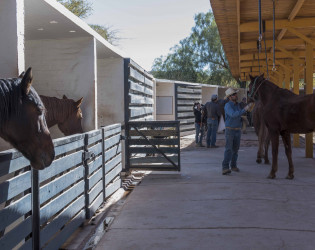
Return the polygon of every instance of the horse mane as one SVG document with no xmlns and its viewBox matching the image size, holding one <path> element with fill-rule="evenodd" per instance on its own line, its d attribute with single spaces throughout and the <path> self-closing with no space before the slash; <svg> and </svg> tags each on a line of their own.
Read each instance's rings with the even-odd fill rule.
<svg viewBox="0 0 315 250">
<path fill-rule="evenodd" d="M 63 119 L 67 118 L 68 116 L 76 110 L 74 107 L 74 101 L 71 99 L 58 99 L 60 98 L 46 96 L 40 95 L 40 97 L 42 100 L 47 111 L 46 116 L 46 121 L 51 121 L 56 120 L 56 117 L 60 117 Z"/>
<path fill-rule="evenodd" d="M 11 115 L 19 115 L 21 107 L 20 102 L 22 94 L 21 87 L 20 85 L 21 79 L 17 78 L 11 78 L 9 79 L 0 79 L 0 126 L 2 127 L 6 121 L 10 118 Z"/>
</svg>

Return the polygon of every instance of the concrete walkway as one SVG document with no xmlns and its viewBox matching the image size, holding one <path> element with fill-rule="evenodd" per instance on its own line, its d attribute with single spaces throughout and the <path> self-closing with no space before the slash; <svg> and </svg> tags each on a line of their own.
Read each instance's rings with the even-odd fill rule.
<svg viewBox="0 0 315 250">
<path fill-rule="evenodd" d="M 120 207 L 116 217 L 108 230 L 97 245 L 96 249 L 108 249 L 112 250 L 129 249 L 241 249 L 315 249 L 315 165 L 314 159 L 305 159 L 303 148 L 293 149 L 293 159 L 295 166 L 295 180 L 285 180 L 288 169 L 283 147 L 279 148 L 279 168 L 276 180 L 270 180 L 266 178 L 270 170 L 270 165 L 259 165 L 255 163 L 257 147 L 240 147 L 238 166 L 242 171 L 225 177 L 221 173 L 221 163 L 223 158 L 224 148 L 220 147 L 216 149 L 196 148 L 188 150 L 183 150 L 181 157 L 182 171 L 178 173 L 152 173 L 146 176 L 142 181 L 131 193 Z M 256 138 L 252 132 L 242 137 L 244 139 Z M 223 139 L 223 135 L 219 135 L 219 140 Z"/>
</svg>

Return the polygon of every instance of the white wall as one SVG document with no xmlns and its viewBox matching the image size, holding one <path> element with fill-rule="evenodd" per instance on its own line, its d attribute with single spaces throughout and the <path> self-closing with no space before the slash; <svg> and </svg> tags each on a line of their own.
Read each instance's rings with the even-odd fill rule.
<svg viewBox="0 0 315 250">
<path fill-rule="evenodd" d="M 17 77 L 24 69 L 24 0 L 0 0 L 0 32 L 1 36 L 0 41 L 0 78 L 6 78 Z"/>
<path fill-rule="evenodd" d="M 156 81 L 156 95 L 157 97 L 162 96 L 171 96 L 173 100 L 172 103 L 172 114 L 170 115 L 162 115 L 156 114 L 156 120 L 175 120 L 175 96 L 174 83 L 163 83 Z M 155 108 L 158 110 L 158 106 Z M 156 104 L 158 105 L 158 103 Z"/>
<path fill-rule="evenodd" d="M 109 58 L 105 59 L 97 59 L 98 84 L 97 86 L 98 90 L 97 94 L 98 116 L 98 126 L 104 126 L 109 125 L 115 123 L 124 123 L 124 66 L 124 62 L 123 58 Z"/>
<path fill-rule="evenodd" d="M 96 59 L 95 40 L 91 37 L 82 38 L 47 40 L 36 40 L 26 41 L 25 46 L 25 53 L 26 67 L 32 66 L 34 81 L 33 85 L 39 94 L 61 98 L 64 94 L 69 98 L 77 100 L 83 97 L 83 102 L 81 106 L 83 117 L 82 123 L 84 131 L 92 130 L 97 128 L 96 105 Z M 62 133 L 52 128 L 51 133 L 53 138 L 62 136 Z"/>
<path fill-rule="evenodd" d="M 211 96 L 214 94 L 218 94 L 218 87 L 216 86 L 202 86 L 202 104 L 205 104 L 206 102 L 211 101 Z"/>
</svg>

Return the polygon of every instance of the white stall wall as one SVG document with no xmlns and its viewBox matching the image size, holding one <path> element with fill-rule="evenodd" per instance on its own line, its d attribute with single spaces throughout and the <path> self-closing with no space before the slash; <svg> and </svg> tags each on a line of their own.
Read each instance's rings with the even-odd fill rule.
<svg viewBox="0 0 315 250">
<path fill-rule="evenodd" d="M 24 69 L 24 4 L 24 0 L 0 0 L 0 32 L 1 36 L 0 43 L 0 78 L 8 78 L 17 77 Z"/>
<path fill-rule="evenodd" d="M 168 115 L 158 114 L 158 112 L 160 109 L 158 100 L 157 99 L 156 102 L 156 120 L 175 120 L 175 96 L 174 83 L 163 83 L 156 81 L 156 98 L 158 99 L 158 97 L 171 97 L 172 99 L 172 105 L 171 110 L 172 108 L 172 114 Z"/>
<path fill-rule="evenodd" d="M 97 93 L 98 117 L 98 126 L 104 126 L 109 125 L 115 123 L 124 123 L 124 113 L 125 115 L 124 106 L 124 58 L 107 58 L 105 59 L 98 59 L 97 61 L 98 83 L 97 87 L 98 91 Z"/>
<path fill-rule="evenodd" d="M 32 66 L 33 70 L 33 85 L 37 92 L 42 95 L 53 96 L 60 98 L 65 94 L 68 98 L 77 100 L 83 97 L 83 102 L 81 106 L 83 116 L 82 125 L 84 131 L 92 130 L 97 128 L 96 105 L 96 54 L 94 37 L 86 37 L 84 38 L 45 40 L 34 40 L 26 41 L 25 46 L 25 53 L 26 67 Z M 63 134 L 56 129 L 51 129 L 52 138 L 61 137 Z"/>
<path fill-rule="evenodd" d="M 204 103 L 211 101 L 211 97 L 213 94 L 217 94 L 218 96 L 218 88 L 217 86 L 211 87 L 213 86 L 202 86 L 202 104 L 206 104 Z"/>
</svg>

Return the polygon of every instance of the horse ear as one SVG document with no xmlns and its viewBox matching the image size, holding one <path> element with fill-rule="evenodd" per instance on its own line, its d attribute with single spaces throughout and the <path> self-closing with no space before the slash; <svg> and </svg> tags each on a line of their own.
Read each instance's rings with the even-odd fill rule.
<svg viewBox="0 0 315 250">
<path fill-rule="evenodd" d="M 19 78 L 23 78 L 25 74 L 25 71 L 24 71 L 17 77 Z"/>
<path fill-rule="evenodd" d="M 81 98 L 77 101 L 76 100 L 75 104 L 78 109 L 82 103 L 83 99 L 83 97 Z"/>
<path fill-rule="evenodd" d="M 260 76 L 260 77 L 264 78 L 264 74 L 263 72 Z"/>
<path fill-rule="evenodd" d="M 22 92 L 26 95 L 28 95 L 32 84 L 33 78 L 32 73 L 32 69 L 30 66 L 26 72 L 23 77 L 21 83 Z"/>
<path fill-rule="evenodd" d="M 63 99 L 68 99 L 66 95 L 63 95 Z"/>
<path fill-rule="evenodd" d="M 250 80 L 253 81 L 254 79 L 254 77 L 250 74 L 249 73 Z"/>
</svg>

